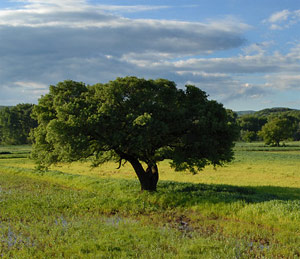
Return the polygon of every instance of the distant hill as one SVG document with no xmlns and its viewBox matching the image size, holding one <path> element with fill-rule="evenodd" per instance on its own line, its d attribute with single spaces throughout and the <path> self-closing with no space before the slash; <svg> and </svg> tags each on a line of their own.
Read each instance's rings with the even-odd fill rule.
<svg viewBox="0 0 300 259">
<path fill-rule="evenodd" d="M 0 105 L 0 110 L 1 110 L 7 107 L 10 108 L 14 106 L 4 106 Z"/>
<path fill-rule="evenodd" d="M 240 118 L 240 116 L 249 115 L 254 115 L 260 117 L 267 117 L 271 115 L 275 115 L 284 113 L 287 114 L 297 116 L 297 117 L 300 116 L 300 110 L 287 108 L 283 107 L 276 107 L 272 108 L 269 108 L 258 111 L 246 110 L 248 111 L 240 111 L 236 112 Z"/>
<path fill-rule="evenodd" d="M 281 107 L 276 107 L 274 108 L 270 108 L 261 110 L 255 113 L 255 115 L 260 116 L 264 116 L 266 117 L 271 115 L 275 115 L 279 113 L 293 113 L 291 112 L 295 113 L 299 112 L 300 114 L 300 110 L 293 109 Z"/>
<path fill-rule="evenodd" d="M 257 111 L 249 110 L 245 110 L 247 111 L 236 111 L 237 115 L 240 116 L 251 114 L 253 114 Z"/>
</svg>

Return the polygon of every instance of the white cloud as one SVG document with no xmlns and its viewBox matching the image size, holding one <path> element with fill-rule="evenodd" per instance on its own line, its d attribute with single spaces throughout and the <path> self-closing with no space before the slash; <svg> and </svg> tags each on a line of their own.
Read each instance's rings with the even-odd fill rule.
<svg viewBox="0 0 300 259">
<path fill-rule="evenodd" d="M 41 41 L 47 38 L 49 41 L 46 47 L 50 48 L 54 45 L 53 40 L 57 40 L 65 45 L 79 47 L 81 50 L 87 47 L 83 42 L 89 42 L 90 52 L 99 52 L 110 55 L 118 52 L 123 54 L 148 52 L 173 53 L 176 55 L 189 55 L 209 53 L 219 50 L 223 50 L 237 47 L 245 42 L 242 33 L 248 28 L 246 24 L 229 21 L 205 23 L 187 22 L 164 20 L 129 19 L 111 14 L 105 13 L 101 6 L 91 6 L 81 1 L 75 1 L 76 5 L 68 7 L 74 1 L 46 1 L 41 4 L 41 1 L 26 1 L 29 3 L 25 7 L 14 10 L 4 10 L 0 11 L 0 31 L 2 38 L 8 37 L 7 41 L 15 41 L 22 29 L 25 42 L 32 37 L 36 40 Z M 16 35 L 12 35 L 13 30 Z"/>
<path fill-rule="evenodd" d="M 299 59 L 288 55 L 282 55 L 278 53 L 269 56 L 260 54 L 252 55 L 242 55 L 234 57 L 224 58 L 208 58 L 210 59 L 202 58 L 193 58 L 186 60 L 182 60 L 174 62 L 173 64 L 176 68 L 181 70 L 184 69 L 190 71 L 194 71 L 200 69 L 210 72 L 230 73 L 234 74 L 247 73 L 247 74 L 254 73 L 272 73 L 277 72 L 282 70 L 289 71 L 299 71 L 300 68 Z"/>
<path fill-rule="evenodd" d="M 290 11 L 286 9 L 272 14 L 269 18 L 264 20 L 263 22 L 266 23 L 270 24 L 270 29 L 273 30 L 279 30 L 286 29 L 299 22 L 300 20 L 300 9 L 298 10 Z"/>
<path fill-rule="evenodd" d="M 35 102 L 40 95 L 45 93 L 48 85 L 68 79 L 89 83 L 106 82 L 119 76 L 134 75 L 147 78 L 167 78 L 176 82 L 180 86 L 190 82 L 205 90 L 214 99 L 224 102 L 238 98 L 255 99 L 267 94 L 274 89 L 296 88 L 300 66 L 300 44 L 295 46 L 285 55 L 279 53 L 267 54 L 267 49 L 274 43 L 270 41 L 253 44 L 246 47 L 243 33 L 251 27 L 230 17 L 222 21 L 212 20 L 204 23 L 146 19 L 131 19 L 120 16 L 121 12 L 145 11 L 151 8 L 168 8 L 160 6 L 131 6 L 91 5 L 82 0 L 76 1 L 49 0 L 45 1 L 31 0 L 20 2 L 21 7 L 14 9 L 0 11 L 0 104 L 15 104 L 19 102 Z M 203 55 L 241 47 L 244 46 L 242 55 L 223 58 L 213 58 Z M 272 21 L 286 21 L 283 16 L 277 15 Z M 202 58 L 195 58 L 199 54 Z M 256 80 L 249 79 L 249 75 Z"/>
<path fill-rule="evenodd" d="M 289 10 L 283 10 L 279 12 L 277 12 L 273 14 L 269 17 L 268 22 L 272 23 L 281 22 L 287 20 L 290 15 L 291 14 Z"/>
<path fill-rule="evenodd" d="M 189 55 L 204 54 L 238 47 L 244 44 L 243 32 L 248 28 L 246 24 L 239 22 L 234 23 L 230 20 L 206 23 L 143 19 L 130 19 L 117 15 L 107 13 L 107 10 L 119 10 L 136 11 L 163 7 L 135 6 L 127 6 L 91 5 L 82 0 L 74 1 L 49 0 L 45 1 L 30 0 L 21 2 L 19 8 L 0 10 L 0 65 L 1 101 L 4 101 L 7 91 L 3 91 L 4 87 L 16 87 L 15 82 L 36 82 L 48 85 L 67 79 L 72 79 L 92 83 L 114 79 L 117 76 L 134 75 L 148 76 L 165 75 L 155 69 L 151 71 L 134 63 L 134 59 L 139 60 L 162 62 L 171 58 L 180 58 Z"/>
<path fill-rule="evenodd" d="M 290 51 L 287 55 L 287 57 L 300 60 L 300 44 L 298 41 L 295 45 L 294 43 L 293 46 L 290 50 Z"/>
<path fill-rule="evenodd" d="M 129 13 L 136 12 L 151 11 L 155 10 L 166 9 L 170 8 L 170 6 L 165 6 L 159 5 L 161 6 L 142 5 L 129 5 L 125 6 L 117 5 L 97 5 L 96 7 L 100 9 L 100 10 L 107 11 L 115 13 Z"/>
<path fill-rule="evenodd" d="M 90 9 L 105 11 L 116 12 L 139 12 L 157 10 L 170 8 L 170 6 L 162 5 L 117 5 L 97 4 L 89 5 L 86 0 L 29 0 L 22 0 L 16 1 L 16 0 L 12 2 L 18 2 L 23 3 L 24 8 L 33 9 L 37 9 L 53 7 L 58 7 L 71 10 L 75 10 Z"/>
<path fill-rule="evenodd" d="M 269 83 L 267 84 L 270 86 L 279 90 L 283 90 L 292 89 L 300 90 L 300 75 L 295 73 L 280 73 L 278 74 L 266 75 L 266 78 Z"/>
<path fill-rule="evenodd" d="M 241 98 L 250 99 L 256 99 L 269 94 L 278 90 L 291 89 L 300 89 L 299 75 L 300 67 L 300 56 L 299 52 L 300 44 L 292 47 L 285 55 L 278 52 L 267 55 L 264 49 L 273 44 L 272 42 L 263 42 L 259 44 L 251 45 L 247 48 L 244 48 L 245 55 L 225 58 L 191 58 L 172 61 L 172 60 L 165 59 L 161 56 L 156 58 L 155 63 L 151 58 L 147 59 L 132 59 L 128 58 L 126 61 L 138 67 L 152 72 L 158 74 L 162 71 L 173 71 L 173 74 L 169 73 L 168 78 L 171 78 L 182 85 L 188 82 L 193 83 L 209 93 L 213 97 L 223 102 L 227 102 L 230 100 Z"/>
<path fill-rule="evenodd" d="M 265 54 L 267 49 L 272 45 L 275 43 L 272 41 L 264 41 L 266 42 L 256 43 L 252 44 L 247 46 L 242 49 L 245 54 L 247 55 L 251 55 L 255 54 L 256 55 L 260 54 L 261 55 Z"/>
</svg>

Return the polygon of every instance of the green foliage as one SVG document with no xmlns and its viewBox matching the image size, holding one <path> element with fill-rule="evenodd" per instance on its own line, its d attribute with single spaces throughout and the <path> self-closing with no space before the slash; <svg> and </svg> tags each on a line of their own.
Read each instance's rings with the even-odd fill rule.
<svg viewBox="0 0 300 259">
<path fill-rule="evenodd" d="M 30 143 L 29 134 L 31 130 L 37 126 L 37 122 L 31 118 L 31 113 L 33 108 L 33 104 L 19 104 L 10 108 L 6 107 L 0 111 L 0 139 L 2 144 L 12 144 L 16 145 Z"/>
<path fill-rule="evenodd" d="M 259 139 L 257 134 L 260 129 L 261 131 L 262 126 L 267 122 L 267 118 L 265 117 L 260 117 L 252 114 L 248 114 L 243 116 L 242 116 L 237 120 L 240 128 L 241 130 L 241 139 L 244 141 L 249 142 L 256 141 Z"/>
<path fill-rule="evenodd" d="M 294 133 L 293 139 L 297 141 L 300 141 L 300 119 L 299 121 L 296 126 L 295 125 L 296 131 Z"/>
<path fill-rule="evenodd" d="M 242 140 L 246 142 L 252 142 L 257 140 L 258 138 L 257 133 L 253 131 L 243 130 L 241 130 L 240 135 Z"/>
<path fill-rule="evenodd" d="M 7 108 L 10 108 L 14 106 L 4 106 L 0 105 L 0 110 Z"/>
<path fill-rule="evenodd" d="M 221 104 L 207 99 L 206 93 L 192 85 L 187 85 L 185 91 L 176 88 L 175 83 L 164 79 L 150 80 L 140 79 L 135 77 L 117 78 L 117 79 L 108 83 L 89 86 L 73 81 L 65 81 L 50 87 L 49 93 L 41 98 L 33 113 L 39 124 L 38 128 L 34 132 L 35 142 L 33 148 L 33 157 L 40 163 L 46 166 L 59 161 L 73 161 L 90 158 L 97 165 L 111 159 L 118 161 L 127 160 L 132 164 L 140 180 L 150 172 L 157 173 L 156 162 L 171 158 L 173 167 L 177 170 L 189 170 L 193 172 L 200 170 L 207 164 L 220 165 L 233 159 L 233 142 L 237 136 L 236 126 Z M 145 163 L 148 167 L 145 173 L 140 162 Z"/>
<path fill-rule="evenodd" d="M 236 111 L 236 113 L 238 116 L 238 117 L 246 115 L 249 115 L 255 113 L 255 111 L 251 110 L 247 110 L 243 111 Z"/>
<path fill-rule="evenodd" d="M 259 117 L 267 117 L 272 116 L 276 117 L 280 116 L 285 115 L 299 116 L 300 114 L 300 110 L 290 109 L 291 108 L 274 107 L 276 108 L 271 108 L 260 110 L 262 111 L 255 112 L 255 115 Z"/>
<path fill-rule="evenodd" d="M 239 127 L 237 119 L 238 119 L 238 114 L 235 112 L 229 109 L 226 109 L 228 124 L 232 125 L 232 126 L 231 130 L 233 131 L 233 135 L 237 136 L 236 137 L 236 141 L 237 140 L 240 134 L 240 127 Z"/>
<path fill-rule="evenodd" d="M 269 109 L 265 109 L 251 114 L 241 115 L 237 120 L 241 130 L 241 140 L 248 142 L 257 141 L 263 139 L 262 134 L 257 133 L 262 130 L 262 128 L 267 122 L 277 118 L 288 118 L 294 125 L 298 124 L 298 126 L 293 127 L 293 132 L 291 137 L 295 140 L 300 140 L 300 111 L 298 110 L 286 108 L 273 108 Z M 287 133 L 288 135 L 291 133 Z"/>
<path fill-rule="evenodd" d="M 242 130 L 244 130 L 254 132 L 258 132 L 261 128 L 267 121 L 268 120 L 264 117 L 258 117 L 254 115 L 245 115 L 241 117 L 240 117 L 238 121 L 239 121 L 239 125 Z"/>
<path fill-rule="evenodd" d="M 33 163 L 29 159 L 10 157 L 0 154 L 0 257 L 7 258 L 184 258 L 297 258 L 300 254 L 300 206 L 299 143 L 293 142 L 284 147 L 277 148 L 263 146 L 263 143 L 236 143 L 236 160 L 226 167 L 218 168 L 214 175 L 209 167 L 199 175 L 178 174 L 170 169 L 166 174 L 168 178 L 176 174 L 176 181 L 163 180 L 158 184 L 159 192 L 150 193 L 146 192 L 140 193 L 138 183 L 132 179 L 124 179 L 125 174 L 120 174 L 119 179 L 99 175 L 99 168 L 90 171 L 88 167 L 78 168 L 81 163 L 75 163 L 75 167 L 62 163 L 54 170 L 42 173 L 28 167 Z M 8 152 L 12 155 L 27 155 L 31 146 L 0 146 L 0 153 Z M 115 165 L 104 169 L 108 172 L 115 170 Z M 178 182 L 185 178 L 190 182 Z M 256 183 L 252 179 L 259 179 Z"/>
<path fill-rule="evenodd" d="M 286 117 L 278 118 L 280 117 L 275 117 L 262 127 L 262 129 L 259 133 L 259 134 L 264 140 L 267 145 L 271 145 L 278 146 L 280 145 L 280 141 L 287 140 L 291 138 L 292 138 L 296 128 L 296 125 L 293 119 L 293 118 Z"/>
</svg>

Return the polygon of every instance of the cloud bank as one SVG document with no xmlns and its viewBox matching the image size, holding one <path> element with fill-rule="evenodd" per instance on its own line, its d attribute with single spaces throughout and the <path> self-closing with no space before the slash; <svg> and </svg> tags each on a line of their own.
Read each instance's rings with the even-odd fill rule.
<svg viewBox="0 0 300 259">
<path fill-rule="evenodd" d="M 20 1 L 20 6 L 13 9 L 0 10 L 0 101 L 2 105 L 23 102 L 36 102 L 40 95 L 46 93 L 49 85 L 68 79 L 82 81 L 91 84 L 112 80 L 119 76 L 133 75 L 148 78 L 164 77 L 175 81 L 180 87 L 189 82 L 195 84 L 209 93 L 212 98 L 227 103 L 238 98 L 258 98 L 275 89 L 298 88 L 300 80 L 295 74 L 299 69 L 300 54 L 299 54 L 300 44 L 296 45 L 285 55 L 278 53 L 266 54 L 264 50 L 271 43 L 265 42 L 248 46 L 244 34 L 251 26 L 231 18 L 206 22 L 187 22 L 172 20 L 134 19 L 127 18 L 120 13 L 129 12 L 138 12 L 156 9 L 170 8 L 166 6 L 125 6 L 93 5 L 83 0 L 51 1 L 28 0 Z M 238 48 L 244 48 L 244 53 L 233 57 L 212 57 L 210 55 Z M 291 13 L 284 12 L 272 15 L 269 19 L 271 23 L 286 21 Z M 260 78 L 260 82 L 250 82 L 248 74 L 255 78 Z M 269 76 L 276 73 L 276 77 Z"/>
</svg>

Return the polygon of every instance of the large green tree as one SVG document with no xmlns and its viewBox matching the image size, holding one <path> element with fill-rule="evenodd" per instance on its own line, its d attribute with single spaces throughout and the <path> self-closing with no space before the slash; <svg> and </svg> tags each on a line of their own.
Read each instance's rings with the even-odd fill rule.
<svg viewBox="0 0 300 259">
<path fill-rule="evenodd" d="M 141 79 L 134 77 L 126 77 L 117 79 L 105 84 L 98 84 L 91 86 L 72 81 L 65 81 L 50 87 L 50 92 L 41 98 L 33 113 L 39 125 L 34 132 L 34 142 L 32 155 L 43 167 L 59 161 L 73 161 L 90 158 L 97 165 L 112 159 L 118 161 L 121 166 L 122 161 L 128 161 L 132 166 L 141 184 L 141 190 L 156 190 L 158 178 L 158 170 L 157 163 L 165 159 L 170 159 L 172 167 L 178 170 L 188 170 L 195 172 L 208 164 L 220 165 L 233 159 L 233 142 L 236 137 L 236 125 L 232 123 L 222 105 L 214 101 L 207 99 L 206 93 L 194 86 L 188 84 L 184 90 L 177 89 L 175 83 L 164 79 L 152 80 Z"/>
<path fill-rule="evenodd" d="M 262 128 L 259 134 L 264 140 L 264 141 L 267 145 L 280 146 L 280 142 L 288 139 L 293 137 L 297 129 L 297 123 L 294 117 L 274 117 L 269 120 Z"/>
<path fill-rule="evenodd" d="M 6 107 L 0 111 L 0 131 L 1 131 L 0 135 L 1 143 L 6 144 L 26 144 L 30 142 L 29 138 L 29 134 L 31 129 L 37 126 L 37 121 L 31 118 L 31 114 L 34 104 L 19 104 L 12 107 Z"/>
</svg>

